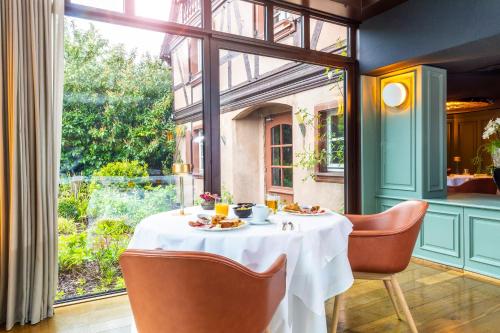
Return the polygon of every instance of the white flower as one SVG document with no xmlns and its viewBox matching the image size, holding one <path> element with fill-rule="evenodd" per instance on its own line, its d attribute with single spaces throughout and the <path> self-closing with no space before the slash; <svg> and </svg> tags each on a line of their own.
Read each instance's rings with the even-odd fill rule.
<svg viewBox="0 0 500 333">
<path fill-rule="evenodd" d="M 496 134 L 500 134 L 500 118 L 498 118 L 494 120 L 489 120 L 488 124 L 485 126 L 482 137 L 485 140 L 489 139 L 489 137 Z"/>
</svg>

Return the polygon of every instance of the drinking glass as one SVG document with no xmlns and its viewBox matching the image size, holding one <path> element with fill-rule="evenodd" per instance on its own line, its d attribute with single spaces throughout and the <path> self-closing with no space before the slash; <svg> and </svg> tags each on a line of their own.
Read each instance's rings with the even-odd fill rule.
<svg viewBox="0 0 500 333">
<path fill-rule="evenodd" d="M 222 198 L 219 197 L 215 199 L 215 214 L 217 215 L 226 216 L 227 218 L 229 211 L 229 204 L 222 199 Z"/>
<path fill-rule="evenodd" d="M 267 194 L 265 202 L 267 207 L 270 207 L 268 208 L 272 209 L 273 213 L 276 214 L 278 210 L 278 206 L 280 198 L 278 195 L 274 194 Z"/>
</svg>

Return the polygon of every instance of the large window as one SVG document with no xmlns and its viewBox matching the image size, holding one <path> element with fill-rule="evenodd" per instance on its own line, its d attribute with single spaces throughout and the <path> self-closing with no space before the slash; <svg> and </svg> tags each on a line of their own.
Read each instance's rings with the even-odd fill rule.
<svg viewBox="0 0 500 333">
<path fill-rule="evenodd" d="M 355 30 L 355 25 L 286 5 L 247 0 L 212 0 L 212 6 L 206 7 L 207 1 L 131 0 L 66 0 L 67 25 L 65 52 L 65 84 L 60 204 L 60 268 L 59 299 L 119 290 L 124 286 L 116 259 L 127 245 L 136 225 L 146 216 L 177 208 L 180 201 L 179 176 L 169 174 L 173 163 L 187 163 L 192 166 L 184 192 L 188 204 L 197 202 L 197 196 L 204 191 L 219 193 L 238 201 L 262 201 L 266 192 L 279 193 L 283 199 L 309 204 L 320 204 L 338 210 L 354 211 L 356 207 L 356 148 L 349 143 L 356 141 L 356 113 L 352 107 L 354 98 L 355 51 L 349 40 Z M 333 182 L 323 181 L 321 177 L 332 172 L 342 173 Z M 315 138 L 323 135 L 325 146 L 319 149 Z M 317 112 L 318 104 L 331 105 Z"/>
<path fill-rule="evenodd" d="M 65 22 L 65 71 L 59 203 L 59 272 L 58 301 L 122 290 L 124 285 L 118 263 L 119 255 L 125 250 L 137 224 L 147 216 L 178 208 L 180 200 L 179 176 L 172 174 L 172 163 L 196 164 L 196 177 L 185 176 L 184 198 L 187 204 L 192 205 L 196 194 L 203 192 L 203 141 L 202 120 L 190 124 L 174 121 L 174 114 L 178 105 L 186 106 L 202 102 L 202 45 L 201 40 L 193 38 L 178 38 L 178 36 L 75 18 L 67 18 Z"/>
</svg>

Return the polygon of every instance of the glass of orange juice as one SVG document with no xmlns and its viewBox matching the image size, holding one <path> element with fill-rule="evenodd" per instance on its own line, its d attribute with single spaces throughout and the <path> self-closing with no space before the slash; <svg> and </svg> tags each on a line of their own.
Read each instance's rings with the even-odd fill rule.
<svg viewBox="0 0 500 333">
<path fill-rule="evenodd" d="M 267 194 L 265 202 L 267 207 L 271 209 L 272 209 L 273 213 L 276 214 L 278 210 L 278 206 L 280 198 L 278 195 L 274 194 Z"/>
<path fill-rule="evenodd" d="M 229 212 L 229 204 L 221 198 L 219 197 L 215 199 L 215 211 L 216 215 L 227 216 L 228 216 Z"/>
</svg>

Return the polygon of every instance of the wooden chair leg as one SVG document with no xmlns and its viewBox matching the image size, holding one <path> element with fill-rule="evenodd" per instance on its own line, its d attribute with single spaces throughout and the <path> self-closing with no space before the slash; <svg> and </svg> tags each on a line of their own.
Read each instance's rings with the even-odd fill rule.
<svg viewBox="0 0 500 333">
<path fill-rule="evenodd" d="M 395 292 L 399 302 L 405 315 L 407 321 L 412 333 L 418 333 L 416 326 L 404 296 L 395 275 L 394 274 L 391 278 L 391 284 Z"/>
<path fill-rule="evenodd" d="M 393 306 L 399 320 L 403 320 L 402 315 L 399 308 L 397 301 L 397 298 L 394 291 L 394 287 L 392 286 L 392 282 L 389 280 L 383 280 L 385 287 L 388 293 Z"/>
<path fill-rule="evenodd" d="M 340 304 L 343 298 L 343 294 L 338 294 L 340 295 L 336 295 L 334 299 L 334 304 L 332 316 L 331 329 L 331 333 L 336 333 L 339 320 Z"/>
</svg>

